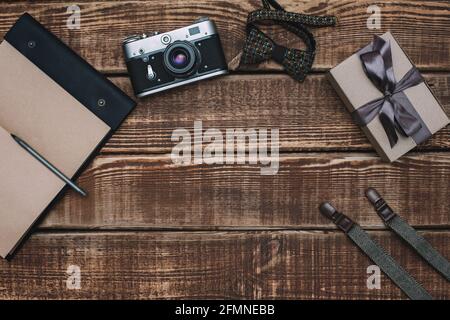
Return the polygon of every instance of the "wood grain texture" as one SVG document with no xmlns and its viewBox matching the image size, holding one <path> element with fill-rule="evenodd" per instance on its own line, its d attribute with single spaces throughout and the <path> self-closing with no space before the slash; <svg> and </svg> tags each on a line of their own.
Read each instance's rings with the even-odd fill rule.
<svg viewBox="0 0 450 320">
<path fill-rule="evenodd" d="M 407 297 L 382 273 L 380 290 L 367 290 L 367 266 L 374 264 L 341 232 L 285 232 L 266 232 L 150 233 L 97 233 L 39 234 L 32 237 L 12 262 L 0 261 L 0 299 L 79 299 L 83 298 L 96 299 L 202 298 L 299 299 L 403 299 Z M 447 282 L 390 232 L 371 232 L 372 236 L 437 299 L 450 299 L 450 287 Z M 450 232 L 428 232 L 423 234 L 444 256 L 450 257 Z M 68 290 L 66 286 L 67 275 L 66 271 L 69 265 L 78 265 L 81 269 L 81 290 Z"/>
<path fill-rule="evenodd" d="M 280 151 L 372 150 L 370 143 L 359 128 L 355 125 L 345 107 L 324 75 L 312 75 L 301 85 L 285 75 L 233 75 L 205 81 L 162 93 L 140 100 L 137 107 L 111 139 L 102 151 L 106 153 L 170 153 L 175 143 L 170 140 L 174 129 L 185 128 L 193 133 L 194 120 L 202 120 L 204 129 L 216 128 L 225 132 L 225 128 L 279 128 L 280 136 Z M 449 115 L 450 113 L 450 74 L 428 74 L 425 78 Z M 450 149 L 450 127 L 446 127 L 418 148 L 421 149 Z M 129 80 L 125 78 L 111 78 L 114 82 L 126 92 L 132 96 L 132 90 Z"/>
<path fill-rule="evenodd" d="M 339 20 L 339 27 L 313 30 L 319 45 L 314 67 L 319 74 L 310 75 L 302 85 L 279 73 L 280 67 L 273 63 L 245 67 L 232 75 L 165 92 L 140 101 L 137 107 L 77 181 L 90 194 L 84 200 L 70 190 L 41 222 L 31 237 L 9 263 L 0 259 L 0 299 L 146 299 L 150 298 L 357 299 L 405 299 L 405 295 L 382 274 L 382 290 L 368 290 L 366 267 L 372 264 L 351 242 L 318 212 L 318 203 L 328 200 L 366 228 L 377 229 L 369 232 L 437 299 L 450 299 L 450 288 L 447 282 L 390 232 L 384 230 L 383 224 L 364 197 L 363 192 L 369 186 L 376 187 L 395 210 L 409 223 L 426 231 L 421 232 L 445 257 L 450 258 L 450 127 L 445 128 L 426 143 L 394 164 L 381 163 L 362 133 L 352 122 L 342 103 L 321 72 L 329 69 L 372 40 L 372 35 L 391 30 L 411 58 L 421 70 L 446 111 L 450 115 L 450 6 L 448 1 L 422 1 L 280 0 L 287 10 L 315 14 L 335 14 Z M 259 0 L 76 1 L 81 9 L 81 30 L 69 30 L 66 26 L 68 3 L 55 0 L 38 1 L 3 1 L 0 5 L 0 39 L 23 12 L 28 11 L 100 71 L 110 75 L 115 83 L 131 96 L 132 92 L 124 64 L 121 41 L 127 35 L 158 30 L 162 32 L 185 26 L 200 16 L 209 16 L 217 22 L 228 62 L 236 62 L 243 43 L 247 13 L 261 6 Z M 203 120 L 203 128 L 280 128 L 280 172 L 274 176 L 260 176 L 260 165 L 174 165 L 168 155 L 175 144 L 170 138 L 174 129 L 185 128 L 191 131 L 194 120 Z M 382 30 L 366 30 L 367 7 L 376 3 L 382 10 Z M 67 290 L 68 265 L 81 266 L 81 290 Z M 276 28 L 268 28 L 277 43 L 299 48 L 298 40 Z"/>
<path fill-rule="evenodd" d="M 245 36 L 245 23 L 247 15 L 250 11 L 262 7 L 259 0 L 244 1 L 236 0 L 222 1 L 218 0 L 150 1 L 78 1 L 81 10 L 81 30 L 70 30 L 65 26 L 69 15 L 66 11 L 69 4 L 49 0 L 36 2 L 20 1 L 3 3 L 0 24 L 1 37 L 24 11 L 28 11 L 84 57 L 98 69 L 108 72 L 125 72 L 125 67 L 120 44 L 123 38 L 131 34 L 156 31 L 164 32 L 191 24 L 193 20 L 201 16 L 208 16 L 215 20 L 220 32 L 228 61 L 232 61 L 240 52 Z M 430 70 L 450 70 L 448 33 L 450 33 L 450 10 L 447 1 L 379 1 L 375 3 L 382 9 L 382 30 L 367 30 L 367 20 L 370 15 L 366 9 L 375 2 L 368 0 L 361 1 L 339 0 L 304 0 L 294 1 L 280 0 L 287 10 L 312 14 L 332 14 L 338 16 L 339 24 L 336 28 L 322 28 L 314 30 L 318 45 L 317 56 L 314 67 L 317 70 L 325 70 L 335 65 L 358 49 L 371 41 L 373 33 L 380 34 L 390 29 L 419 68 Z M 273 38 L 282 44 L 294 47 L 301 47 L 298 39 L 275 27 L 272 31 Z M 275 64 L 265 64 L 262 69 L 280 69 Z"/>
<path fill-rule="evenodd" d="M 450 205 L 450 153 L 412 154 L 393 164 L 382 163 L 375 154 L 346 153 L 287 154 L 280 157 L 280 171 L 274 176 L 261 176 L 260 165 L 194 165 L 184 166 L 174 165 L 169 156 L 99 156 L 78 181 L 81 187 L 89 193 L 89 197 L 85 199 L 70 191 L 48 216 L 42 226 L 49 228 L 118 228 L 169 228 L 173 229 L 190 228 L 200 229 L 243 228 L 301 228 L 332 227 L 331 223 L 320 215 L 317 208 L 322 201 L 329 200 L 364 226 L 381 227 L 382 223 L 364 196 L 365 189 L 370 186 L 377 188 L 394 209 L 413 225 L 429 227 L 450 227 L 450 218 L 448 212 Z"/>
</svg>

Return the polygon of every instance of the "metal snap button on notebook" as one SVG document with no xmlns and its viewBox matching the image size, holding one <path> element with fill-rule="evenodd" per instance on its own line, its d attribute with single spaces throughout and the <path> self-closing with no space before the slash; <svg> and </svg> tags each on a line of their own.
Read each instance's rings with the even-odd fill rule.
<svg viewBox="0 0 450 320">
<path fill-rule="evenodd" d="M 103 107 L 106 106 L 106 102 L 105 100 L 101 98 L 101 99 L 98 100 L 97 104 L 99 107 Z"/>
<path fill-rule="evenodd" d="M 36 42 L 32 40 L 28 41 L 28 47 L 31 48 L 35 48 L 36 46 Z"/>
</svg>

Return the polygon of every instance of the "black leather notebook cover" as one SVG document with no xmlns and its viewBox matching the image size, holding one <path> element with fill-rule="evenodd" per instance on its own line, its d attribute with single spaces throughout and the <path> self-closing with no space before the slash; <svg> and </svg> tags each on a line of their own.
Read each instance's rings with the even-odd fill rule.
<svg viewBox="0 0 450 320">
<path fill-rule="evenodd" d="M 25 12 L 3 38 L 14 47 L 92 112 L 110 126 L 112 130 L 116 130 L 122 122 L 135 106 L 135 102 L 112 83 L 54 35 L 46 29 L 29 14 Z M 105 106 L 99 106 L 99 101 L 104 102 Z"/>
<path fill-rule="evenodd" d="M 62 195 L 67 187 L 31 160 L 30 156 L 10 141 L 8 133 L 17 133 L 29 143 L 69 177 L 76 178 L 133 109 L 136 103 L 32 17 L 25 12 L 4 37 L 4 41 L 0 46 L 0 95 L 0 151 L 3 151 L 0 172 L 0 256 L 5 257 L 10 255 L 30 228 Z M 18 195 L 20 190 L 28 190 L 28 195 Z M 39 190 L 35 196 L 32 190 Z"/>
</svg>

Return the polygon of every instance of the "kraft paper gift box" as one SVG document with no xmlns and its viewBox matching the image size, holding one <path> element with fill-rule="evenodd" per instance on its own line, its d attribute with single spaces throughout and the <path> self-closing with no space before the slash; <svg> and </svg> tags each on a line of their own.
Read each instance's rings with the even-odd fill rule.
<svg viewBox="0 0 450 320">
<path fill-rule="evenodd" d="M 379 155 L 386 161 L 394 161 L 430 137 L 449 123 L 449 119 L 443 110 L 440 104 L 411 61 L 395 39 L 392 34 L 388 32 L 379 37 L 375 36 L 374 41 L 332 69 L 327 75 L 333 86 L 336 90 L 354 119 L 366 135 Z"/>
</svg>

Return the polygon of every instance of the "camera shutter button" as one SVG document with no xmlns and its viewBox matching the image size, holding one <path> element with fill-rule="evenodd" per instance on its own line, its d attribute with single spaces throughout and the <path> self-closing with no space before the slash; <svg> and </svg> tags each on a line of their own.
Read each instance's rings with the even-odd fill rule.
<svg viewBox="0 0 450 320">
<path fill-rule="evenodd" d="M 171 39 L 170 35 L 166 34 L 161 36 L 161 40 L 162 44 L 166 45 L 170 43 L 172 39 Z"/>
</svg>

